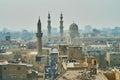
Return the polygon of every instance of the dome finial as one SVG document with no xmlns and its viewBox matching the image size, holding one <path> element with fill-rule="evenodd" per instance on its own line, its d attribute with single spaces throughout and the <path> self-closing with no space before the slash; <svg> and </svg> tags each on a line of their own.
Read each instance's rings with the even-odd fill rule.
<svg viewBox="0 0 120 80">
<path fill-rule="evenodd" d="M 74 19 L 73 22 L 74 24 Z"/>
</svg>

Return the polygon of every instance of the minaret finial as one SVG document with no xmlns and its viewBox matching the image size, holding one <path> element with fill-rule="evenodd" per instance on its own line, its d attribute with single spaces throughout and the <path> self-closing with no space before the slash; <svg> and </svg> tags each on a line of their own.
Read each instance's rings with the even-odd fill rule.
<svg viewBox="0 0 120 80">
<path fill-rule="evenodd" d="M 41 23 L 40 18 L 40 17 L 39 15 L 38 22 L 39 23 Z"/>
<path fill-rule="evenodd" d="M 50 19 L 50 12 L 48 10 L 48 19 Z"/>
<path fill-rule="evenodd" d="M 62 13 L 61 11 L 61 15 L 62 17 Z"/>
<path fill-rule="evenodd" d="M 60 19 L 62 20 L 63 19 L 63 15 L 61 11 Z"/>
<path fill-rule="evenodd" d="M 63 35 L 63 15 L 61 11 L 60 18 L 60 36 L 62 39 Z"/>
<path fill-rule="evenodd" d="M 51 19 L 50 12 L 48 12 L 48 27 L 47 25 L 48 33 L 48 39 L 49 37 L 48 41 L 50 41 L 51 33 Z"/>
</svg>

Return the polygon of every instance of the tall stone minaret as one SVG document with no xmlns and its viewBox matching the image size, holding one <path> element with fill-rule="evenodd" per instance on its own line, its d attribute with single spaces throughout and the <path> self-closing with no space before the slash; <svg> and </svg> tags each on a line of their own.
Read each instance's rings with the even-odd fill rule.
<svg viewBox="0 0 120 80">
<path fill-rule="evenodd" d="M 43 34 L 41 30 L 41 24 L 40 17 L 37 24 L 37 31 L 36 35 L 37 39 L 37 43 L 38 55 L 42 55 L 42 36 Z"/>
<path fill-rule="evenodd" d="M 61 12 L 60 19 L 60 36 L 62 39 L 63 35 L 63 16 Z"/>
<path fill-rule="evenodd" d="M 49 41 L 50 40 L 51 34 L 51 22 L 50 18 L 51 20 L 50 13 L 48 13 L 48 24 L 47 29 L 48 27 L 48 34 L 47 32 L 48 36 Z"/>
</svg>

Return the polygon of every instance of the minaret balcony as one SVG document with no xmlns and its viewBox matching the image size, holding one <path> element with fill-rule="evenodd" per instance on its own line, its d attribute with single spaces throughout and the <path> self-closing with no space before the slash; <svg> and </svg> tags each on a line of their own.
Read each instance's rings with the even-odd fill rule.
<svg viewBox="0 0 120 80">
<path fill-rule="evenodd" d="M 42 37 L 43 35 L 42 31 L 41 33 L 36 33 L 36 37 Z"/>
</svg>

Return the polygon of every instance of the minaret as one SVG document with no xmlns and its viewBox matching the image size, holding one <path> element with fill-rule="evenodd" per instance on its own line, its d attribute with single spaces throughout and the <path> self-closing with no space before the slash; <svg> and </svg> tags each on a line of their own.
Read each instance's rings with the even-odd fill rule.
<svg viewBox="0 0 120 80">
<path fill-rule="evenodd" d="M 40 17 L 37 24 L 37 31 L 36 35 L 37 39 L 37 43 L 38 55 L 42 55 L 42 36 L 43 34 L 41 30 L 41 24 Z"/>
<path fill-rule="evenodd" d="M 48 24 L 47 29 L 48 27 L 48 34 L 47 32 L 48 36 L 49 41 L 50 40 L 51 34 L 51 22 L 50 18 L 51 20 L 50 13 L 48 13 Z"/>
<path fill-rule="evenodd" d="M 60 19 L 60 36 L 62 39 L 63 35 L 63 16 L 61 12 Z"/>
</svg>

